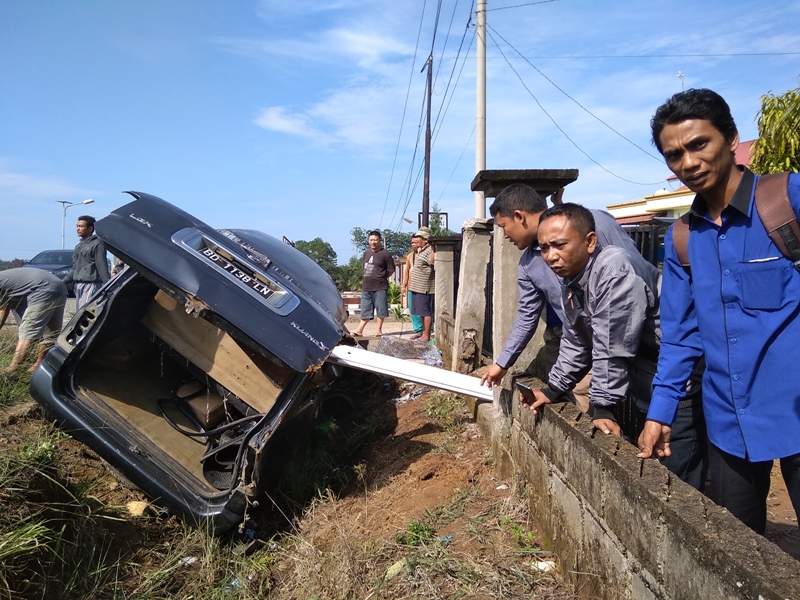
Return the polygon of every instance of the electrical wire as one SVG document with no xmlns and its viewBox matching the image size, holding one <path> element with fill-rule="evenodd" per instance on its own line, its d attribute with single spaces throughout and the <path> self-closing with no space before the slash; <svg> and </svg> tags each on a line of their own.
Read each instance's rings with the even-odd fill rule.
<svg viewBox="0 0 800 600">
<path fill-rule="evenodd" d="M 633 181 L 615 173 L 596 160 L 585 151 L 569 136 L 544 107 L 526 84 L 518 72 L 506 56 L 489 29 L 487 29 L 488 34 L 503 57 L 508 65 L 517 77 L 523 86 L 542 111 L 551 121 L 554 125 L 571 144 L 588 159 L 602 169 L 614 177 L 626 182 L 636 185 L 648 186 L 659 185 L 662 181 L 649 183 Z"/>
<path fill-rule="evenodd" d="M 384 204 L 378 226 L 382 225 L 384 216 L 390 193 L 400 146 L 405 119 L 411 88 L 419 45 L 427 0 L 423 1 L 423 7 L 420 20 L 414 54 L 411 67 L 404 106 L 399 133 L 394 156 Z"/>
<path fill-rule="evenodd" d="M 552 85 L 584 111 L 620 137 L 660 163 L 662 163 L 662 157 L 658 157 L 640 146 L 615 129 L 609 124 L 596 115 L 584 106 L 559 86 L 530 61 L 524 58 L 520 52 L 492 27 L 488 25 L 486 26 L 508 45 L 534 69 Z"/>
</svg>

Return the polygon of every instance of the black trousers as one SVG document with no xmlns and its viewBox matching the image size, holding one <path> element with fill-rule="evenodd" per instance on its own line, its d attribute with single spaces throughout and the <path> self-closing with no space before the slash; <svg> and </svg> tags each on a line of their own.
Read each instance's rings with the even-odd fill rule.
<svg viewBox="0 0 800 600">
<path fill-rule="evenodd" d="M 755 462 L 729 454 L 709 443 L 710 483 L 710 496 L 718 504 L 727 509 L 746 525 L 758 533 L 764 535 L 767 515 L 766 502 L 770 487 L 770 477 L 773 461 Z M 796 514 L 800 517 L 800 453 L 780 459 L 781 472 Z"/>
<path fill-rule="evenodd" d="M 685 400 L 680 403 L 672 429 L 670 442 L 671 456 L 660 460 L 663 465 L 682 480 L 703 493 L 709 467 L 707 434 L 701 399 L 698 395 L 691 400 Z M 626 416 L 623 422 L 630 419 L 631 423 L 626 433 L 635 446 L 644 426 L 650 402 L 634 398 L 631 408 L 631 414 Z"/>
</svg>

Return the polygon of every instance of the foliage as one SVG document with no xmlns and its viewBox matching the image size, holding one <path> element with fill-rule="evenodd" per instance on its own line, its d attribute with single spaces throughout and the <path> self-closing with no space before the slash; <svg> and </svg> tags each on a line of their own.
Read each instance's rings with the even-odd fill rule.
<svg viewBox="0 0 800 600">
<path fill-rule="evenodd" d="M 399 232 L 388 229 L 384 229 L 381 233 L 383 237 L 383 246 L 394 257 L 406 256 L 411 251 L 411 238 L 413 234 L 409 232 Z M 362 254 L 368 249 L 368 233 L 374 229 L 365 229 L 358 227 L 354 227 L 351 231 L 352 244 L 358 253 Z"/>
<path fill-rule="evenodd" d="M 757 116 L 759 136 L 754 145 L 752 161 L 750 166 L 753 171 L 760 174 L 788 171 L 800 172 L 800 85 L 797 89 L 788 91 L 778 96 L 767 94 L 761 97 L 761 107 Z"/>
<path fill-rule="evenodd" d="M 401 304 L 402 300 L 402 294 L 400 286 L 393 282 L 389 282 L 389 287 L 387 293 L 387 300 L 389 305 L 396 304 Z"/>
<path fill-rule="evenodd" d="M 441 215 L 441 211 L 436 203 L 433 203 L 432 209 L 429 221 L 429 227 L 430 227 L 432 236 L 447 236 L 454 235 L 455 232 L 444 226 L 444 221 Z"/>
<path fill-rule="evenodd" d="M 416 546 L 430 543 L 433 540 L 436 533 L 434 528 L 428 522 L 417 520 L 413 520 L 408 524 L 406 532 L 395 535 L 395 541 L 401 545 L 412 546 Z"/>
<path fill-rule="evenodd" d="M 337 255 L 330 244 L 318 237 L 310 241 L 299 240 L 295 242 L 295 248 L 311 258 L 333 277 L 337 268 Z"/>
<path fill-rule="evenodd" d="M 338 267 L 336 276 L 334 279 L 339 290 L 344 291 L 360 291 L 363 283 L 363 266 L 360 257 L 355 256 L 350 258 L 349 264 Z"/>
<path fill-rule="evenodd" d="M 6 261 L 0 260 L 0 271 L 1 271 L 13 268 L 18 268 L 24 266 L 28 261 L 23 259 L 15 258 L 10 261 Z"/>
</svg>

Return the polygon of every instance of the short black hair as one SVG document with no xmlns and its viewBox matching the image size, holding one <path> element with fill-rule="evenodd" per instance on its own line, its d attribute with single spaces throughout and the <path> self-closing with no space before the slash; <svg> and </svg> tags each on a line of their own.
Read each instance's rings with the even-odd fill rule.
<svg viewBox="0 0 800 600">
<path fill-rule="evenodd" d="M 651 120 L 652 140 L 659 152 L 663 154 L 662 146 L 659 138 L 662 131 L 665 126 L 679 123 L 690 119 L 707 120 L 719 131 L 723 134 L 726 141 L 731 142 L 738 131 L 729 107 L 725 100 L 717 93 L 709 89 L 691 89 L 674 94 L 663 104 L 659 106 Z"/>
<path fill-rule="evenodd" d="M 547 209 L 547 204 L 546 199 L 539 194 L 531 187 L 525 184 L 519 183 L 514 183 L 506 187 L 497 195 L 495 200 L 489 208 L 490 213 L 492 217 L 499 215 L 507 218 L 511 218 L 516 210 L 535 214 L 543 211 Z"/>
<path fill-rule="evenodd" d="M 382 235 L 380 231 L 376 230 L 373 230 L 368 232 L 368 239 L 372 236 L 376 236 L 380 239 L 382 239 Z"/>
<path fill-rule="evenodd" d="M 95 227 L 95 223 L 96 221 L 94 217 L 87 215 L 83 215 L 78 217 L 77 221 L 84 221 L 90 226 L 93 228 Z"/>
<path fill-rule="evenodd" d="M 587 235 L 590 232 L 594 232 L 596 227 L 594 218 L 590 210 L 581 205 L 573 203 L 565 203 L 560 205 L 556 205 L 546 210 L 540 215 L 539 224 L 552 217 L 563 216 L 568 220 L 575 229 L 583 235 Z"/>
</svg>

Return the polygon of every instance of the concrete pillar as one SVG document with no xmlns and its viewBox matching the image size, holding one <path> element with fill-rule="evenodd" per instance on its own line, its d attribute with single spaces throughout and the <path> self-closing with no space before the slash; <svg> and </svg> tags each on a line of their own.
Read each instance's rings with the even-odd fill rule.
<svg viewBox="0 0 800 600">
<path fill-rule="evenodd" d="M 491 255 L 491 240 L 493 220 L 475 218 L 466 221 L 462 229 L 462 246 L 459 276 L 459 290 L 453 339 L 453 354 L 451 364 L 451 370 L 462 373 L 469 373 L 476 369 L 479 364 L 482 346 L 488 287 L 488 268 Z"/>
<path fill-rule="evenodd" d="M 460 241 L 460 236 L 451 236 L 449 237 L 438 237 L 432 238 L 432 242 L 435 246 L 435 317 L 436 321 L 434 327 L 438 329 L 441 315 L 453 316 L 455 312 L 454 298 L 455 294 L 455 276 L 454 261 L 455 247 Z"/>
</svg>

